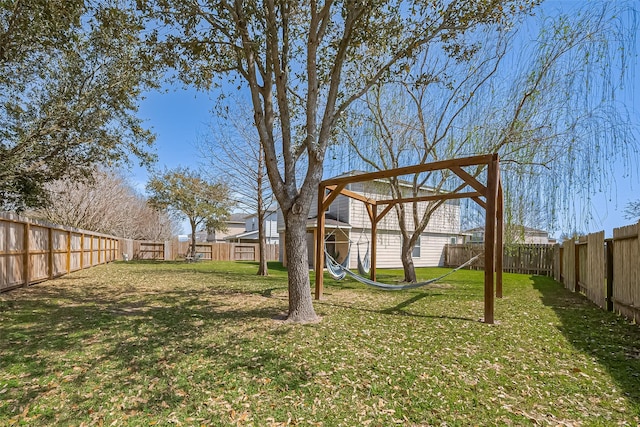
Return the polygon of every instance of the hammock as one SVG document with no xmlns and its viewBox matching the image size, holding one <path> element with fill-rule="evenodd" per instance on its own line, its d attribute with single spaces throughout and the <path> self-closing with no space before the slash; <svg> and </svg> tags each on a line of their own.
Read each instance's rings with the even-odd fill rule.
<svg viewBox="0 0 640 427">
<path fill-rule="evenodd" d="M 360 275 L 365 276 L 369 274 L 370 272 L 369 246 L 367 246 L 367 250 L 365 254 L 363 259 L 361 259 L 359 248 L 359 246 L 358 245 L 357 256 L 357 261 L 358 261 L 357 265 L 358 271 Z"/>
<path fill-rule="evenodd" d="M 339 281 L 343 279 L 346 275 L 347 266 L 349 256 L 348 252 L 345 257 L 342 264 L 338 263 L 328 252 L 325 247 L 325 263 L 327 267 L 327 270 L 332 278 Z"/>
<path fill-rule="evenodd" d="M 344 275 L 348 275 L 361 283 L 381 289 L 386 290 L 404 290 L 422 287 L 432 284 L 457 271 L 469 265 L 481 256 L 483 254 L 478 254 L 463 264 L 440 276 L 426 281 L 414 283 L 409 283 L 401 285 L 395 285 L 387 284 L 371 280 L 365 277 L 359 275 L 353 272 L 346 267 L 340 264 L 328 254 L 328 253 L 325 249 L 325 253 L 327 261 L 327 269 L 331 272 L 333 268 L 336 271 L 341 270 Z"/>
</svg>

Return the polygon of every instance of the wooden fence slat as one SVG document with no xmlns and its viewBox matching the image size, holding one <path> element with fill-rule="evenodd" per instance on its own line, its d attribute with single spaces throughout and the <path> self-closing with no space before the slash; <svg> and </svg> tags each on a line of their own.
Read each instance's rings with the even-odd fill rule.
<svg viewBox="0 0 640 427">
<path fill-rule="evenodd" d="M 93 265 L 93 239 L 99 239 L 103 240 L 103 249 L 102 262 L 108 262 L 118 257 L 107 256 L 107 248 L 117 247 L 114 237 L 84 231 L 38 221 L 34 221 L 9 213 L 0 213 L 0 292 L 54 278 L 67 273 Z M 90 240 L 90 262 L 86 262 L 87 248 L 85 240 Z M 82 238 L 86 235 L 87 239 Z"/>
<path fill-rule="evenodd" d="M 202 260 L 225 261 L 258 261 L 260 252 L 259 243 L 238 243 L 216 242 L 198 242 L 196 245 L 196 253 Z M 174 240 L 166 242 L 158 242 L 136 241 L 132 242 L 129 257 L 135 259 L 162 260 L 169 260 L 184 259 L 189 250 L 190 242 L 180 242 Z M 279 256 L 279 244 L 268 244 L 266 249 L 267 261 L 277 261 Z"/>
<path fill-rule="evenodd" d="M 636 321 L 640 321 L 640 222 L 636 224 L 614 229 L 613 236 L 613 310 L 628 318 Z"/>
<path fill-rule="evenodd" d="M 515 244 L 513 245 L 504 245 L 503 252 L 503 272 L 516 273 L 544 275 L 552 276 L 554 271 L 554 245 L 536 244 Z M 476 255 L 481 254 L 484 250 L 484 245 L 474 243 L 472 244 L 449 244 L 445 246 L 445 265 L 448 267 L 456 267 L 464 263 Z M 478 260 L 471 265 L 470 269 L 484 269 L 484 258 L 481 256 Z"/>
</svg>

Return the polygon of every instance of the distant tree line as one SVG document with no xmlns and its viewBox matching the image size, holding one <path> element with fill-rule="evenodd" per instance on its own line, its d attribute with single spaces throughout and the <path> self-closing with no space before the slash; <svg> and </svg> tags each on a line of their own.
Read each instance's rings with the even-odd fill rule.
<svg viewBox="0 0 640 427">
<path fill-rule="evenodd" d="M 157 209 L 148 203 L 146 198 L 138 192 L 118 172 L 98 170 L 91 175 L 91 179 L 79 182 L 71 179 L 58 180 L 47 184 L 44 189 L 49 193 L 50 202 L 44 207 L 27 211 L 27 215 L 32 218 L 46 220 L 54 223 L 131 239 L 159 241 L 169 239 L 176 233 L 176 222 L 166 210 Z"/>
</svg>

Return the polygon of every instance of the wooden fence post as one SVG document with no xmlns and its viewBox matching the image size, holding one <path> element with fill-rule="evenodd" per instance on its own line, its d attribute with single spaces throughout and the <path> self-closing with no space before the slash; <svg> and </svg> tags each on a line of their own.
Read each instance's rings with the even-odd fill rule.
<svg viewBox="0 0 640 427">
<path fill-rule="evenodd" d="M 67 243 L 66 264 L 66 270 L 67 274 L 71 273 L 71 238 L 72 234 L 71 231 L 67 231 Z"/>
<path fill-rule="evenodd" d="M 80 261 L 79 261 L 81 271 L 84 267 L 84 240 L 85 234 L 83 233 L 81 233 L 80 238 Z"/>
<path fill-rule="evenodd" d="M 612 312 L 613 310 L 613 297 L 614 275 L 613 259 L 614 257 L 614 243 L 613 239 L 607 239 L 605 242 L 606 264 L 606 310 Z"/>
<path fill-rule="evenodd" d="M 23 278 L 25 287 L 29 285 L 30 279 L 30 254 L 29 249 L 30 241 L 29 237 L 30 233 L 30 224 L 25 221 L 23 231 L 24 231 L 23 240 L 24 251 L 23 270 Z"/>
<path fill-rule="evenodd" d="M 574 287 L 573 291 L 579 293 L 580 293 L 580 257 L 581 245 L 578 244 L 579 242 L 575 244 L 574 261 L 574 279 L 575 277 Z"/>
<path fill-rule="evenodd" d="M 48 229 L 48 258 L 47 256 L 48 262 L 48 278 L 53 280 L 54 274 L 54 251 L 53 234 L 53 230 L 50 226 Z"/>
</svg>

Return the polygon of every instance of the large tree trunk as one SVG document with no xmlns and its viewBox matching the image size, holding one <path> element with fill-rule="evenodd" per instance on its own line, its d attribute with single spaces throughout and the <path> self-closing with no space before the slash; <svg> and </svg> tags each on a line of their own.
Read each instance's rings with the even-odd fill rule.
<svg viewBox="0 0 640 427">
<path fill-rule="evenodd" d="M 197 228 L 195 221 L 191 220 L 190 219 L 191 233 L 191 240 L 190 255 L 195 262 L 196 256 L 196 226 Z"/>
<path fill-rule="evenodd" d="M 303 323 L 312 322 L 319 320 L 313 308 L 309 277 L 309 268 L 307 248 L 306 215 L 298 214 L 292 214 L 290 211 L 285 217 L 285 239 L 288 273 L 289 305 L 288 321 Z"/>
<path fill-rule="evenodd" d="M 412 258 L 413 246 L 411 243 L 411 239 L 403 238 L 402 244 L 402 248 L 401 259 L 403 267 L 404 273 L 404 282 L 411 283 L 417 282 L 417 276 L 416 278 L 415 267 Z"/>
</svg>

